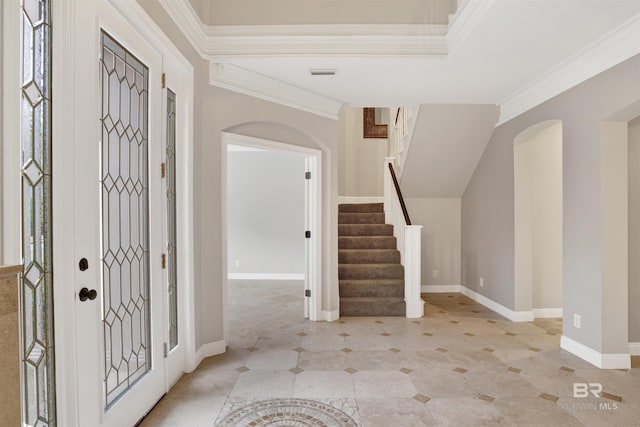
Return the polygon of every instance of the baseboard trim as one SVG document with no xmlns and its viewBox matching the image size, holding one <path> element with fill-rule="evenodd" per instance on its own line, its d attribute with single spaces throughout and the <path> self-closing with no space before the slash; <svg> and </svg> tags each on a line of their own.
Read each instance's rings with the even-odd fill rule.
<svg viewBox="0 0 640 427">
<path fill-rule="evenodd" d="M 563 308 L 537 308 L 539 309 L 534 308 L 533 313 L 535 318 L 563 318 Z"/>
<path fill-rule="evenodd" d="M 478 293 L 463 286 L 461 286 L 463 294 L 495 312 L 514 322 L 530 322 L 534 320 L 534 315 L 532 310 L 526 311 L 514 311 Z"/>
<path fill-rule="evenodd" d="M 192 361 L 190 368 L 187 372 L 193 372 L 205 358 L 221 354 L 226 352 L 226 342 L 223 340 L 213 342 L 204 344 L 198 348 Z"/>
<path fill-rule="evenodd" d="M 629 345 L 629 352 L 631 356 L 640 356 L 640 342 L 630 342 Z"/>
<path fill-rule="evenodd" d="M 462 293 L 462 285 L 421 285 L 421 293 Z"/>
<path fill-rule="evenodd" d="M 565 350 L 601 369 L 630 369 L 631 365 L 630 354 L 604 354 L 599 352 L 564 335 L 561 335 L 560 347 Z"/>
<path fill-rule="evenodd" d="M 366 203 L 384 203 L 384 196 L 338 196 L 338 203 L 341 204 Z"/>
<path fill-rule="evenodd" d="M 323 310 L 322 313 L 322 320 L 329 322 L 331 322 L 335 321 L 339 319 L 339 310 L 327 311 L 329 310 Z"/>
<path fill-rule="evenodd" d="M 300 274 L 298 273 L 228 273 L 228 279 L 233 280 L 304 280 L 305 278 L 304 272 Z"/>
</svg>

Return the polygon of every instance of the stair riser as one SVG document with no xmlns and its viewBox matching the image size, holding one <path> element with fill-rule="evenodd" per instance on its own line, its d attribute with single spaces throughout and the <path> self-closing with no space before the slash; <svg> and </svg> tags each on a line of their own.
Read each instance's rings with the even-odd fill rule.
<svg viewBox="0 0 640 427">
<path fill-rule="evenodd" d="M 382 298 L 387 297 L 404 297 L 404 284 L 384 284 L 386 283 L 376 284 L 375 282 L 363 284 L 356 284 L 352 281 L 340 281 L 339 288 L 341 297 L 378 297 Z"/>
<path fill-rule="evenodd" d="M 362 237 L 340 236 L 338 239 L 338 245 L 339 249 L 397 249 L 397 245 L 395 237 L 390 236 L 376 237 Z"/>
<path fill-rule="evenodd" d="M 385 217 L 384 213 L 338 213 L 338 224 L 385 224 Z"/>
<path fill-rule="evenodd" d="M 394 249 L 392 250 L 339 250 L 339 264 L 373 264 L 380 263 L 389 264 L 400 263 L 400 252 Z"/>
<path fill-rule="evenodd" d="M 384 208 L 383 203 L 372 203 L 368 204 L 339 204 L 339 213 L 345 212 L 352 213 L 377 213 L 384 212 Z"/>
<path fill-rule="evenodd" d="M 404 279 L 404 269 L 401 265 L 397 264 L 388 265 L 384 264 L 379 265 L 363 264 L 339 264 L 339 280 L 358 279 L 358 280 L 373 279 Z"/>
<path fill-rule="evenodd" d="M 393 226 L 388 224 L 343 224 L 338 226 L 338 236 L 393 236 Z"/>
<path fill-rule="evenodd" d="M 344 317 L 357 316 L 405 316 L 406 312 L 406 306 L 404 302 L 398 302 L 386 303 L 383 299 L 380 303 L 374 302 L 370 302 L 342 300 L 340 306 L 340 315 Z"/>
</svg>

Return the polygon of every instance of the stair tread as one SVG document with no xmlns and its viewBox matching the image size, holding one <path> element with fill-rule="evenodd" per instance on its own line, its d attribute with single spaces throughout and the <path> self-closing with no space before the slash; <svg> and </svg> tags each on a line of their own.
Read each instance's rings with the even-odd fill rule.
<svg viewBox="0 0 640 427">
<path fill-rule="evenodd" d="M 348 297 L 404 297 L 404 280 L 400 279 L 392 279 L 352 280 L 346 279 L 348 280 L 339 280 L 339 294 L 341 299 Z"/>
<path fill-rule="evenodd" d="M 344 204 L 339 204 L 338 208 L 340 213 L 375 212 L 375 213 L 384 212 L 384 207 L 383 203 L 346 203 Z"/>
<path fill-rule="evenodd" d="M 397 249 L 397 239 L 393 236 L 338 236 L 338 249 L 361 249 L 365 250 L 374 249 Z"/>
<path fill-rule="evenodd" d="M 374 224 L 338 224 L 338 236 L 393 236 L 393 226 L 389 224 L 381 224 L 378 223 Z"/>
<path fill-rule="evenodd" d="M 354 316 L 405 316 L 406 312 L 405 302 L 403 297 L 341 297 L 340 315 L 345 317 Z"/>
<path fill-rule="evenodd" d="M 384 213 L 345 213 L 341 212 L 338 216 L 338 221 L 339 225 L 371 224 L 385 224 L 385 217 Z"/>
<path fill-rule="evenodd" d="M 396 249 L 381 248 L 361 249 L 351 249 L 348 248 L 344 249 L 339 249 L 340 252 L 351 253 L 359 252 L 364 251 L 373 251 L 381 253 L 392 252 L 400 252 Z M 384 237 L 388 237 L 386 236 L 381 236 Z"/>
<path fill-rule="evenodd" d="M 337 281 L 342 284 L 351 284 L 360 286 L 375 285 L 383 285 L 381 286 L 390 285 L 388 286 L 395 285 L 404 285 L 404 279 L 341 279 Z"/>
<path fill-rule="evenodd" d="M 338 236 L 339 238 L 358 239 L 367 239 L 374 238 L 385 239 L 394 238 L 394 236 L 380 235 L 381 236 L 376 235 L 372 236 L 366 235 L 358 235 L 354 236 Z"/>
<path fill-rule="evenodd" d="M 349 267 L 353 266 L 355 268 L 391 268 L 389 267 L 398 268 L 405 268 L 399 263 L 360 263 L 356 264 L 344 263 L 340 263 L 339 266 L 344 266 Z"/>
</svg>

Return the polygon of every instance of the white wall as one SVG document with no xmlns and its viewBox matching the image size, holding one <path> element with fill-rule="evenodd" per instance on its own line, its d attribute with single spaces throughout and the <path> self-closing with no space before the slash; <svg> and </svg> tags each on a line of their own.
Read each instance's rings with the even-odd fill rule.
<svg viewBox="0 0 640 427">
<path fill-rule="evenodd" d="M 228 156 L 228 193 L 227 197 L 228 209 L 227 223 L 228 231 L 228 273 L 304 274 L 304 228 L 305 224 L 304 187 L 305 157 L 300 154 L 281 151 L 229 151 Z"/>
<path fill-rule="evenodd" d="M 363 138 L 363 108 L 343 108 L 340 113 L 339 158 L 338 176 L 339 180 L 339 196 L 383 196 L 384 177 L 383 172 L 384 158 L 388 153 L 388 139 Z"/>
<path fill-rule="evenodd" d="M 406 199 L 407 207 L 412 223 L 418 225 L 422 225 L 421 268 L 422 272 L 421 279 L 422 285 L 461 285 L 461 199 Z M 437 270 L 437 278 L 433 277 L 433 270 Z"/>
<path fill-rule="evenodd" d="M 562 308 L 562 123 L 550 124 L 550 126 L 533 135 L 524 135 L 515 140 L 514 158 L 515 249 L 516 310 Z"/>
<path fill-rule="evenodd" d="M 628 256 L 629 262 L 628 275 L 629 291 L 628 302 L 629 324 L 629 342 L 640 342 L 640 117 L 628 123 L 629 165 L 629 248 Z"/>
</svg>

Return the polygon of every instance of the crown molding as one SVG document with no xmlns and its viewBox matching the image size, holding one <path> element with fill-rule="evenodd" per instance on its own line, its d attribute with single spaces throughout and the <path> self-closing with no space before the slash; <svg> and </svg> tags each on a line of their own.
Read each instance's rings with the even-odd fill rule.
<svg viewBox="0 0 640 427">
<path fill-rule="evenodd" d="M 479 21 L 494 0 L 473 0 L 461 1 L 457 13 L 452 16 L 450 25 L 395 24 L 391 25 L 289 25 L 211 26 L 203 23 L 188 0 L 159 0 L 159 2 L 181 30 L 199 55 L 210 63 L 210 84 L 330 118 L 336 119 L 343 102 L 335 100 L 231 64 L 234 58 L 243 57 L 326 55 L 335 56 L 396 56 L 410 55 L 417 56 L 430 55 L 446 57 L 452 46 L 459 44 Z"/>
<path fill-rule="evenodd" d="M 204 25 L 188 1 L 189 0 L 158 0 L 161 5 L 183 33 L 200 56 L 207 60 L 207 56 L 202 47 L 206 44 L 207 36 Z"/>
<path fill-rule="evenodd" d="M 481 20 L 494 2 L 494 0 L 482 0 L 478 1 L 464 0 L 459 0 L 457 13 L 453 14 L 449 24 L 446 36 L 447 45 L 449 54 L 453 53 L 458 45 L 466 38 Z"/>
<path fill-rule="evenodd" d="M 630 58 L 640 53 L 640 15 L 637 15 L 550 71 L 507 97 L 500 102 L 500 117 L 496 127 L 506 122 L 563 92 Z"/>
<path fill-rule="evenodd" d="M 338 119 L 339 111 L 343 104 L 343 101 L 336 100 L 278 80 L 228 63 L 223 64 L 210 62 L 210 84 L 216 86 L 276 103 L 336 120 Z"/>
<path fill-rule="evenodd" d="M 400 55 L 444 55 L 448 54 L 447 39 L 448 25 L 395 24 L 387 25 L 261 25 L 211 26 L 203 23 L 188 0 L 159 0 L 166 11 L 184 33 L 193 46 L 203 58 L 210 60 L 241 56 L 298 55 L 348 55 L 377 56 Z"/>
</svg>

